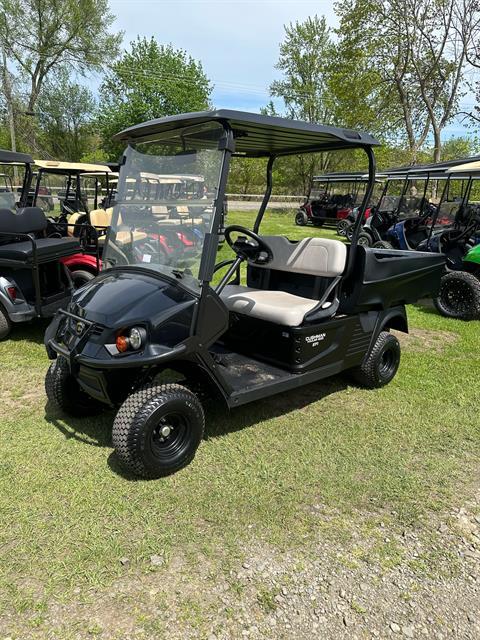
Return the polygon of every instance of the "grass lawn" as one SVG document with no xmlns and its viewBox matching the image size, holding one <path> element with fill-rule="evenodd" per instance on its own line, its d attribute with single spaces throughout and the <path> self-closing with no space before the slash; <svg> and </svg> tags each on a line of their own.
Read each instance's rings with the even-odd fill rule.
<svg viewBox="0 0 480 640">
<path fill-rule="evenodd" d="M 31 633 L 46 638 L 45 615 L 52 603 L 72 602 L 87 603 L 93 589 L 107 589 L 119 577 L 140 576 L 174 566 L 180 556 L 187 567 L 195 567 L 201 559 L 212 566 L 212 576 L 226 575 L 243 557 L 252 540 L 280 549 L 298 549 L 308 557 L 310 545 L 319 538 L 345 542 L 345 549 L 360 534 L 373 539 L 371 553 L 381 565 L 399 561 L 394 549 L 389 550 L 375 534 L 380 520 L 393 530 L 421 526 L 435 510 L 447 510 L 467 495 L 477 473 L 480 450 L 480 426 L 478 418 L 478 372 L 480 368 L 477 322 L 465 323 L 443 319 L 427 307 L 415 306 L 407 309 L 413 335 L 403 342 L 402 364 L 395 380 L 383 390 L 369 391 L 357 389 L 343 376 L 228 412 L 221 407 L 208 406 L 206 437 L 191 465 L 174 476 L 158 481 L 139 481 L 123 476 L 112 453 L 110 432 L 113 413 L 95 419 L 75 420 L 56 413 L 46 404 L 43 382 L 48 363 L 42 343 L 44 324 L 17 328 L 10 339 L 0 344 L 0 388 L 3 410 L 0 445 L 0 628 L 0 637 L 25 638 Z M 334 232 L 293 226 L 293 215 L 267 213 L 262 231 L 299 237 L 319 234 L 334 237 Z M 66 621 L 58 620 L 59 638 L 83 637 L 82 633 L 101 636 L 102 629 L 64 626 Z M 195 613 L 201 594 L 192 593 L 189 601 L 178 603 L 202 630 L 202 616 Z M 252 226 L 253 213 L 229 214 L 229 222 Z M 162 568 L 151 564 L 152 555 L 161 557 Z M 320 520 L 313 506 L 325 515 Z"/>
</svg>

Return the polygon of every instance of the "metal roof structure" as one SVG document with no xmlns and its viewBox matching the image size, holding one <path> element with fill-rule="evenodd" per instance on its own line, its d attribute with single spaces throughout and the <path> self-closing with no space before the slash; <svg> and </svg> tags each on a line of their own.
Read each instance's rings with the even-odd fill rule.
<svg viewBox="0 0 480 640">
<path fill-rule="evenodd" d="M 0 149 L 0 164 L 22 165 L 29 164 L 33 164 L 33 158 L 28 154 L 13 152 L 14 151 Z"/>
<path fill-rule="evenodd" d="M 67 162 L 51 160 L 35 160 L 34 163 L 39 169 L 46 170 L 50 173 L 65 174 L 110 174 L 111 170 L 108 165 L 84 163 Z"/>
<path fill-rule="evenodd" d="M 261 157 L 278 156 L 319 151 L 375 146 L 379 144 L 373 137 L 368 134 L 341 128 L 240 111 L 222 109 L 217 110 L 189 113 L 156 119 L 133 126 L 118 133 L 113 138 L 118 141 L 135 142 L 155 140 L 155 136 L 197 125 L 216 123 L 233 130 L 235 141 L 235 153 L 251 157 Z M 195 136 L 206 144 L 212 144 L 211 132 L 205 132 L 203 141 L 200 132 Z"/>
</svg>

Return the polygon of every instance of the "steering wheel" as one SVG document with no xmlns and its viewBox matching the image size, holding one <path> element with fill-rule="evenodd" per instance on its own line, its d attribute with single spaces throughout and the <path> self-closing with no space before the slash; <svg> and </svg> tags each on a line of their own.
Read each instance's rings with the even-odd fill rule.
<svg viewBox="0 0 480 640">
<path fill-rule="evenodd" d="M 249 263 L 263 265 L 269 263 L 273 258 L 273 252 L 266 242 L 254 232 L 240 225 L 231 225 L 226 228 L 224 233 L 226 241 L 238 257 L 249 262 Z M 242 233 L 233 241 L 231 234 L 235 232 Z"/>
</svg>

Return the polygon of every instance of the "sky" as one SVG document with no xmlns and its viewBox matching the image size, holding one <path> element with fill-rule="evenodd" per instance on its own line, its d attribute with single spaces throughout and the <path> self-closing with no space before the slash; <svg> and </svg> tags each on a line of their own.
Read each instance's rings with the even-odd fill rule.
<svg viewBox="0 0 480 640">
<path fill-rule="evenodd" d="M 274 68 L 278 58 L 279 47 L 284 35 L 284 25 L 292 22 L 305 20 L 309 15 L 325 15 L 328 25 L 335 28 L 337 22 L 333 9 L 333 2 L 329 0 L 110 0 L 111 11 L 117 16 L 114 28 L 124 32 L 124 47 L 138 35 L 156 38 L 159 42 L 170 43 L 177 48 L 183 48 L 194 58 L 201 61 L 205 72 L 214 85 L 212 101 L 216 108 L 230 108 L 256 112 L 270 100 L 268 89 L 270 83 L 280 75 Z M 465 129 L 459 121 L 452 123 L 445 133 L 445 138 L 467 134 Z M 471 96 L 465 100 L 472 101 Z"/>
</svg>

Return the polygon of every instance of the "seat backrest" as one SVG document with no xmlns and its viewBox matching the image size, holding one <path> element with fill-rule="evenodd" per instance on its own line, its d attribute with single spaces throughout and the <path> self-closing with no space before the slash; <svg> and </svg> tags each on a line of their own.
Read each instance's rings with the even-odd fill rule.
<svg viewBox="0 0 480 640">
<path fill-rule="evenodd" d="M 281 236 L 261 236 L 273 251 L 273 260 L 265 265 L 255 265 L 255 267 L 325 277 L 336 277 L 342 275 L 345 269 L 347 257 L 347 246 L 342 241 L 322 238 L 306 238 L 297 242 L 292 242 Z"/>
<path fill-rule="evenodd" d="M 95 227 L 109 227 L 111 224 L 113 211 L 112 207 L 106 210 L 98 209 L 91 211 L 89 215 L 90 219 L 90 224 Z"/>
<path fill-rule="evenodd" d="M 162 205 L 152 205 L 151 209 L 152 211 L 152 215 L 157 216 L 168 216 L 168 209 L 166 206 Z"/>
<path fill-rule="evenodd" d="M 9 232 L 21 234 L 38 233 L 44 231 L 47 227 L 48 222 L 42 209 L 38 207 L 19 208 L 16 213 L 6 209 L 0 209 L 0 232 Z"/>
<path fill-rule="evenodd" d="M 68 221 L 68 225 L 73 225 L 80 224 L 80 219 L 86 215 L 82 212 L 76 212 L 69 216 Z M 79 236 L 79 228 L 74 226 L 67 226 L 67 232 L 68 236 Z"/>
</svg>

